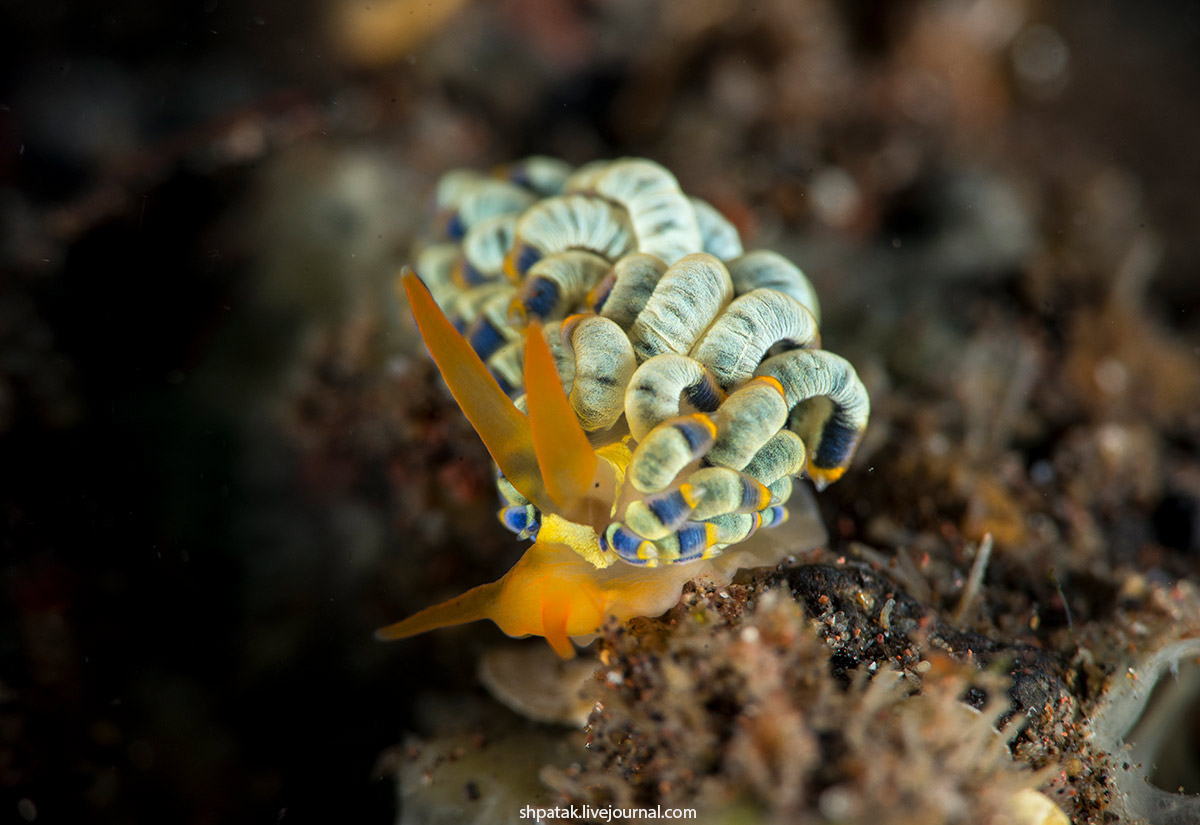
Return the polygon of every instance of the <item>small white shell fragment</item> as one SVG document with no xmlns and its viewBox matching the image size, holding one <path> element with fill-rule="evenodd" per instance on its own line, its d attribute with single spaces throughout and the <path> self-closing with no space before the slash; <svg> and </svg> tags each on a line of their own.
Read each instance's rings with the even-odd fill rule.
<svg viewBox="0 0 1200 825">
<path fill-rule="evenodd" d="M 486 650 L 479 663 L 478 676 L 491 695 L 514 712 L 535 721 L 581 728 L 585 723 L 594 703 L 582 697 L 582 690 L 597 668 L 597 663 L 584 657 L 563 661 L 546 645 L 504 645 Z"/>
<path fill-rule="evenodd" d="M 1011 820 L 1018 825 L 1070 825 L 1070 820 L 1062 810 L 1046 795 L 1032 788 L 1027 788 L 1014 794 L 1010 799 L 1010 810 Z"/>
</svg>

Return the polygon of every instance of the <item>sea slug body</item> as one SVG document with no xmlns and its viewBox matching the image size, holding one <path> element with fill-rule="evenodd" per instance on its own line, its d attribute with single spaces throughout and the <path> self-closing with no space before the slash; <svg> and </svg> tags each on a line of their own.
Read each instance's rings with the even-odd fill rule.
<svg viewBox="0 0 1200 825">
<path fill-rule="evenodd" d="M 446 174 L 436 191 L 433 222 L 442 236 L 422 250 L 401 281 L 423 338 L 452 393 L 498 464 L 502 524 L 535 543 L 505 576 L 379 631 L 380 638 L 402 638 L 436 628 L 488 617 L 509 635 L 541 635 L 565 658 L 574 654 L 570 638 L 593 635 L 605 618 L 657 615 L 674 605 L 685 582 L 700 575 L 725 583 L 738 568 L 777 563 L 782 556 L 823 540 L 823 528 L 806 526 L 809 535 L 771 542 L 762 531 L 786 522 L 794 477 L 805 472 L 819 491 L 845 473 L 869 418 L 869 398 L 849 362 L 821 348 L 815 290 L 800 270 L 775 252 L 744 252 L 736 229 L 708 204 L 685 195 L 671 173 L 653 161 L 635 158 L 590 163 L 574 171 L 552 158 L 529 158 L 489 175 L 459 171 Z"/>
</svg>

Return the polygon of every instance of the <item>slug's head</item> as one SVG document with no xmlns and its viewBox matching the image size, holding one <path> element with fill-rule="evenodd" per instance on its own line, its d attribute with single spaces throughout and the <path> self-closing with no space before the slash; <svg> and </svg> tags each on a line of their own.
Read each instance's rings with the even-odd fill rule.
<svg viewBox="0 0 1200 825">
<path fill-rule="evenodd" d="M 609 516 L 616 471 L 611 461 L 598 459 L 564 394 L 551 353 L 537 324 L 526 330 L 525 368 L 528 414 L 522 413 L 502 390 L 473 349 L 445 317 L 422 282 L 409 270 L 401 280 L 424 340 L 450 390 L 509 483 L 543 514 L 539 540 L 505 576 L 379 631 L 379 638 L 398 639 L 436 628 L 489 618 L 510 635 L 542 635 L 563 657 L 574 655 L 568 637 L 595 633 L 616 597 L 596 574 L 615 560 L 601 550 L 596 530 L 588 524 L 602 510 L 601 519 Z"/>
<path fill-rule="evenodd" d="M 431 630 L 489 618 L 510 636 L 539 635 L 565 660 L 576 655 L 571 638 L 596 634 L 606 616 L 623 621 L 636 616 L 656 616 L 678 603 L 684 584 L 698 575 L 708 576 L 717 586 L 728 583 L 739 565 L 728 555 L 696 565 L 673 565 L 654 569 L 618 563 L 606 568 L 596 568 L 565 544 L 536 542 L 500 580 L 474 588 L 446 602 L 430 607 L 375 633 L 380 640 L 398 640 Z M 796 543 L 762 544 L 757 545 L 750 566 L 774 564 Z M 826 535 L 814 509 L 806 525 L 799 525 L 810 545 L 822 542 Z"/>
</svg>

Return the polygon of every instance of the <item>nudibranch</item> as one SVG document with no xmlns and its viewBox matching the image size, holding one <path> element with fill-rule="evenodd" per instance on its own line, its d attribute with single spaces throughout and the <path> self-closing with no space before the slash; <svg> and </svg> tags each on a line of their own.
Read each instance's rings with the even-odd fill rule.
<svg viewBox="0 0 1200 825">
<path fill-rule="evenodd" d="M 644 158 L 590 163 L 576 170 L 550 158 L 531 158 L 487 176 L 458 170 L 443 177 L 435 196 L 434 219 L 444 241 L 427 247 L 400 280 L 424 341 L 454 397 L 495 460 L 504 526 L 534 543 L 504 576 L 377 632 L 382 639 L 396 639 L 451 625 L 489 618 L 511 636 L 540 635 L 563 657 L 575 655 L 571 638 L 594 635 L 606 617 L 654 616 L 675 605 L 685 583 L 701 574 L 722 585 L 740 568 L 770 565 L 801 548 L 767 540 L 757 531 L 784 523 L 795 476 L 807 475 L 819 491 L 846 471 L 870 414 L 866 391 L 850 363 L 820 347 L 816 293 L 803 273 L 783 257 L 767 251 L 744 252 L 737 231 L 712 206 L 683 194 L 670 171 Z"/>
</svg>

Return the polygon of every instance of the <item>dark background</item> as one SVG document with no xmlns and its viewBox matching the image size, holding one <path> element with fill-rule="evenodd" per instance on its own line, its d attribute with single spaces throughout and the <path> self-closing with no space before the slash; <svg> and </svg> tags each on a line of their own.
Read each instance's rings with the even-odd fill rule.
<svg viewBox="0 0 1200 825">
<path fill-rule="evenodd" d="M 573 161 L 635 153 L 655 157 L 739 224 L 751 245 L 809 250 L 838 351 L 867 353 L 887 332 L 855 338 L 873 312 L 893 334 L 919 312 L 950 319 L 963 306 L 1009 310 L 1057 341 L 1068 336 L 1074 306 L 1113 289 L 1105 233 L 1074 243 L 1092 252 L 1039 275 L 1038 256 L 1067 244 L 1077 215 L 1113 211 L 1117 237 L 1150 227 L 1148 285 L 1129 286 L 1160 333 L 1199 353 L 1200 3 L 986 2 L 956 4 L 901 2 L 701 4 L 685 15 L 625 1 L 467 3 L 443 21 L 424 3 L 395 3 L 399 32 L 382 46 L 334 34 L 345 7 L 312 2 L 6 2 L 0 12 L 0 584 L 0 820 L 52 822 L 390 821 L 394 785 L 372 772 L 380 754 L 419 724 L 416 695 L 462 687 L 479 629 L 464 649 L 424 639 L 390 647 L 372 641 L 371 629 L 505 569 L 515 551 L 494 526 L 483 453 L 439 391 L 387 283 L 421 228 L 428 189 L 444 170 L 543 152 Z M 1107 542 L 1132 564 L 1187 576 L 1199 543 L 1196 490 L 1186 478 L 1146 495 L 1132 539 Z M 1195 420 L 1164 435 L 1194 458 Z M 964 215 L 996 190 L 1004 202 L 972 223 Z M 1147 542 L 1180 555 L 1145 562 Z M 947 247 L 945 227 L 962 222 L 964 234 Z"/>
</svg>

